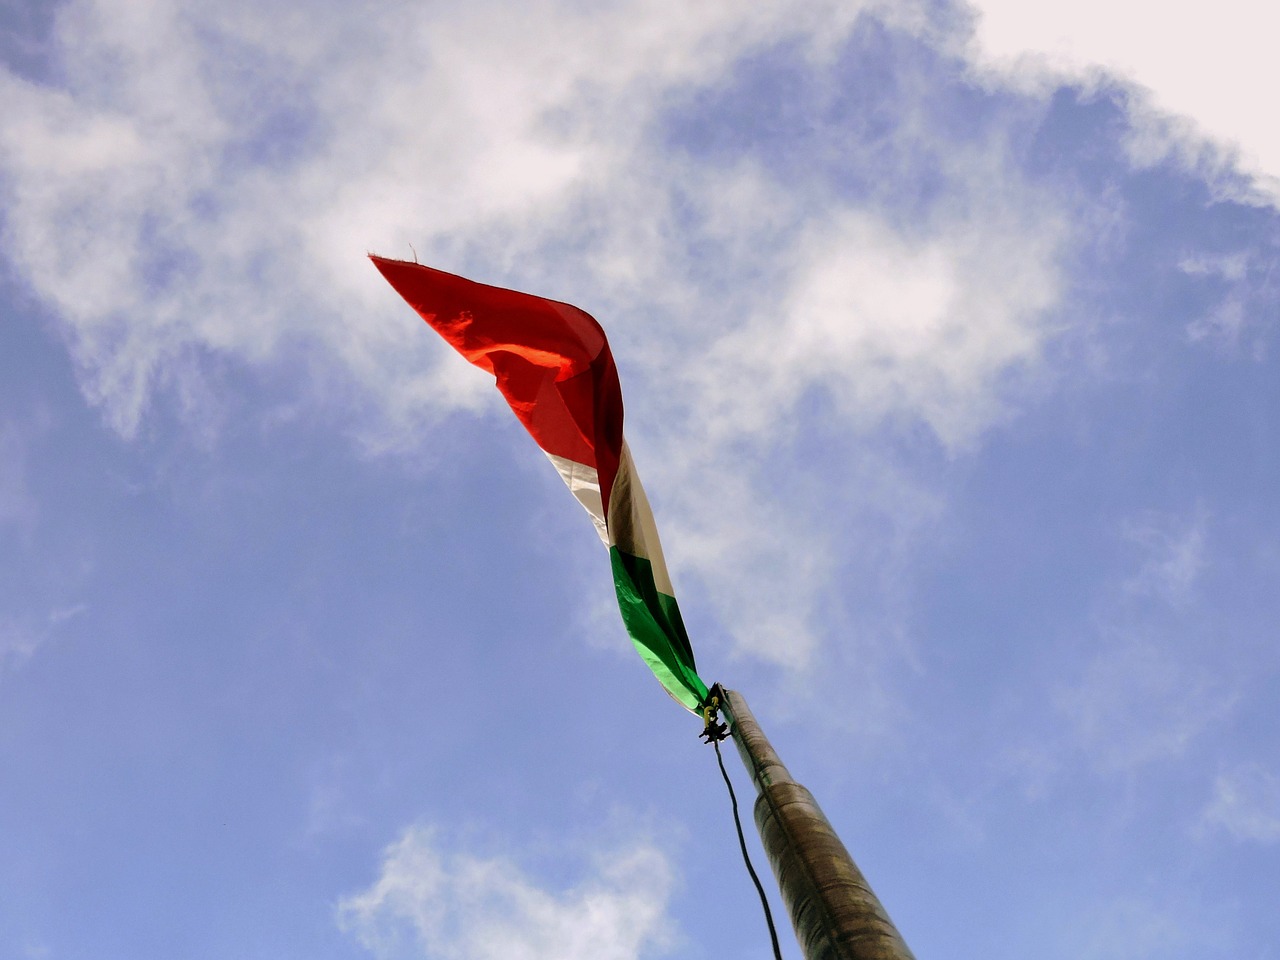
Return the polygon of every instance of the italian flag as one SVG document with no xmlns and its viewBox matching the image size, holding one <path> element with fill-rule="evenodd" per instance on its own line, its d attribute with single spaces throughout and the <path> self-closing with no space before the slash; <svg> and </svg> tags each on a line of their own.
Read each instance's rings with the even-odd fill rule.
<svg viewBox="0 0 1280 960">
<path fill-rule="evenodd" d="M 615 364 L 602 327 L 588 314 L 571 305 L 476 282 L 415 263 L 370 256 L 375 266 L 415 311 L 469 362 L 495 375 L 497 388 L 591 517 L 608 551 L 623 621 L 635 647 L 669 695 L 695 713 L 705 701 L 709 690 L 696 672 L 694 658 L 661 551 L 653 516 L 623 435 L 623 403 Z"/>
</svg>

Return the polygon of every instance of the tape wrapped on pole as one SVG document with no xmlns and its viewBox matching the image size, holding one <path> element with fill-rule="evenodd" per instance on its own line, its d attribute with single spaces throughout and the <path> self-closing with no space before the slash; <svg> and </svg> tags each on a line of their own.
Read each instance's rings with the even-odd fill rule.
<svg viewBox="0 0 1280 960">
<path fill-rule="evenodd" d="M 718 687 L 731 735 L 757 792 L 754 819 L 792 924 L 806 960 L 915 960 L 875 893 L 820 809 L 813 795 L 793 778 L 768 741 L 740 693 Z"/>
</svg>

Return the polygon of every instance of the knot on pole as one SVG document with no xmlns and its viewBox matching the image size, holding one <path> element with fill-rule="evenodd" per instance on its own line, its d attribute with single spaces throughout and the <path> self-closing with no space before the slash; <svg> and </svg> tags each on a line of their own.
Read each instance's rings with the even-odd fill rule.
<svg viewBox="0 0 1280 960">
<path fill-rule="evenodd" d="M 705 743 L 712 744 L 728 739 L 728 724 L 717 722 L 721 700 L 719 694 L 720 688 L 719 684 L 715 684 L 703 706 L 702 711 L 704 722 L 704 727 L 700 737 Z"/>
</svg>

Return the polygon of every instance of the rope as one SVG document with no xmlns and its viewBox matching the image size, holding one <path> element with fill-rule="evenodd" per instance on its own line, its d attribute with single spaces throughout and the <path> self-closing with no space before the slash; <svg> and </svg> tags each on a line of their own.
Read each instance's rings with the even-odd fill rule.
<svg viewBox="0 0 1280 960">
<path fill-rule="evenodd" d="M 718 739 L 712 739 L 721 773 L 730 795 L 733 817 L 744 862 L 759 895 L 771 939 L 775 960 L 783 960 L 773 919 L 764 889 L 750 860 L 740 819 L 738 805 L 733 787 L 723 761 Z"/>
</svg>

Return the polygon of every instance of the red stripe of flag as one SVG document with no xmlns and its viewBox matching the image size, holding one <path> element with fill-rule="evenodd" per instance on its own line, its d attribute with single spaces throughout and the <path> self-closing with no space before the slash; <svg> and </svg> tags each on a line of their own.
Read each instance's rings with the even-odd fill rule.
<svg viewBox="0 0 1280 960">
<path fill-rule="evenodd" d="M 623 439 L 623 405 L 617 372 L 603 329 L 590 315 L 572 305 L 481 283 L 415 263 L 370 256 L 373 264 L 418 314 L 471 363 L 495 375 L 497 388 L 544 452 L 596 468 L 606 517 Z"/>
</svg>

